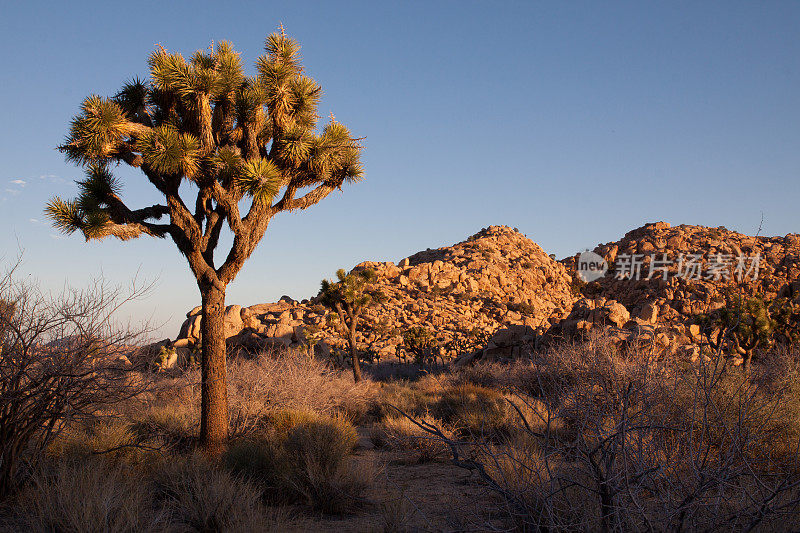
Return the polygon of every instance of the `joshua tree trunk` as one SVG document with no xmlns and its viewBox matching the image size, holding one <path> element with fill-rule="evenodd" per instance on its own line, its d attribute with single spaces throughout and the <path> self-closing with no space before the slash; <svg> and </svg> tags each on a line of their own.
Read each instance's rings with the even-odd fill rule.
<svg viewBox="0 0 800 533">
<path fill-rule="evenodd" d="M 349 327 L 349 344 L 353 370 L 354 379 L 355 383 L 361 381 L 361 372 L 356 343 L 356 329 L 358 317 L 351 315 Z"/>
<path fill-rule="evenodd" d="M 201 382 L 201 416 L 200 439 L 205 449 L 212 455 L 218 455 L 223 451 L 228 435 L 228 407 L 226 385 L 226 348 L 224 326 L 225 291 L 213 285 L 201 287 L 203 317 L 201 322 L 202 340 Z"/>
</svg>

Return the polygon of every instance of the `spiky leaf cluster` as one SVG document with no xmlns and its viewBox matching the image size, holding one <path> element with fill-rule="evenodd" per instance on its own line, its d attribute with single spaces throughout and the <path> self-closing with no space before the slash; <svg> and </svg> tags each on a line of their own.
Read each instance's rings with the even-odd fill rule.
<svg viewBox="0 0 800 533">
<path fill-rule="evenodd" d="M 149 78 L 132 78 L 111 99 L 93 95 L 84 100 L 61 148 L 69 160 L 88 168 L 87 179 L 80 181 L 80 196 L 74 200 L 52 199 L 46 212 L 58 228 L 67 233 L 81 231 L 87 239 L 109 236 L 129 238 L 144 234 L 162 237 L 171 236 L 198 274 L 201 270 L 228 283 L 260 240 L 270 219 L 279 212 L 307 208 L 348 182 L 362 178 L 361 147 L 346 127 L 332 119 L 318 131 L 320 86 L 302 70 L 299 44 L 281 30 L 267 37 L 263 54 L 256 62 L 257 75 L 245 75 L 240 56 L 226 40 L 187 58 L 159 47 L 148 57 Z M 145 178 L 165 197 L 165 203 L 132 211 L 120 199 L 121 190 L 111 171 L 122 164 L 140 169 Z M 222 226 L 226 222 L 235 235 L 233 249 L 219 269 L 213 266 L 213 252 Z M 179 191 L 186 180 L 194 184 L 198 200 L 187 206 Z M 247 213 L 239 213 L 241 200 L 251 198 Z M 164 213 L 170 216 L 168 224 L 156 223 Z"/>
<path fill-rule="evenodd" d="M 374 285 L 378 275 L 371 269 L 364 269 L 356 270 L 348 274 L 344 269 L 339 269 L 336 274 L 338 281 L 323 279 L 319 295 L 320 303 L 332 309 L 342 306 L 346 309 L 355 309 L 359 310 L 368 307 L 373 304 L 383 301 L 385 295 Z"/>
<path fill-rule="evenodd" d="M 726 337 L 730 342 L 730 347 L 738 354 L 749 352 L 758 346 L 770 345 L 774 340 L 780 324 L 772 315 L 776 312 L 773 303 L 760 296 L 746 298 L 732 291 L 728 291 L 725 295 L 725 305 L 714 312 L 698 317 L 701 323 L 707 331 L 719 331 L 718 345 L 724 345 Z"/>
<path fill-rule="evenodd" d="M 794 302 L 786 298 L 778 298 L 770 305 L 771 315 L 774 322 L 774 329 L 776 337 L 781 341 L 789 345 L 796 346 L 800 341 L 800 304 Z"/>
</svg>

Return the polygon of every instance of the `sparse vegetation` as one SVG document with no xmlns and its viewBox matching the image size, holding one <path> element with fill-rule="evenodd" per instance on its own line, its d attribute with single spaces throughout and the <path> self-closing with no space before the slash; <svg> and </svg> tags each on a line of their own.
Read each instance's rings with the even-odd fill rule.
<svg viewBox="0 0 800 533">
<path fill-rule="evenodd" d="M 237 357 L 230 365 L 232 445 L 219 461 L 195 455 L 198 370 L 188 369 L 181 375 L 146 374 L 150 387 L 113 408 L 109 419 L 70 424 L 48 447 L 48 453 L 11 495 L 0 525 L 37 531 L 74 530 L 86 514 L 121 531 L 203 530 L 278 530 L 312 528 L 303 521 L 315 516 L 375 514 L 375 522 L 415 522 L 421 515 L 407 508 L 414 494 L 390 492 L 376 500 L 375 485 L 386 483 L 372 455 L 388 454 L 395 477 L 405 468 L 453 464 L 477 473 L 470 481 L 496 493 L 465 519 L 467 528 L 501 527 L 522 530 L 603 530 L 638 529 L 648 523 L 666 524 L 668 529 L 713 529 L 723 524 L 772 528 L 788 513 L 800 512 L 796 444 L 800 438 L 800 363 L 795 352 L 775 349 L 754 360 L 751 374 L 723 372 L 711 361 L 696 365 L 668 362 L 656 364 L 635 352 L 619 353 L 599 343 L 555 347 L 534 361 L 477 365 L 377 383 L 367 375 L 360 383 L 301 349 L 249 359 Z M 355 450 L 358 424 L 377 448 L 370 456 Z M 424 482 L 438 485 L 452 483 L 440 473 Z"/>
<path fill-rule="evenodd" d="M 439 349 L 439 343 L 431 330 L 422 326 L 414 326 L 407 329 L 402 335 L 403 343 L 397 348 L 411 354 L 413 362 L 421 367 L 430 364 L 434 361 Z"/>
<path fill-rule="evenodd" d="M 137 332 L 117 330 L 112 314 L 124 302 L 142 295 L 142 288 L 134 288 L 130 295 L 124 296 L 121 290 L 107 287 L 100 283 L 85 291 L 68 291 L 59 296 L 43 295 L 34 285 L 18 282 L 13 269 L 0 279 L 0 501 L 9 496 L 24 476 L 21 468 L 26 462 L 35 460 L 71 424 L 93 419 L 104 410 L 141 392 L 144 386 L 131 375 L 131 364 L 119 346 L 137 340 Z"/>
</svg>

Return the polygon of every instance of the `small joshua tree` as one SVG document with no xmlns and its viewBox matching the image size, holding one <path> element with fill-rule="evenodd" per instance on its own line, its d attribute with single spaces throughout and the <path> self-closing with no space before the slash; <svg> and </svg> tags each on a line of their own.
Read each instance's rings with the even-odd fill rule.
<svg viewBox="0 0 800 533">
<path fill-rule="evenodd" d="M 770 304 L 771 316 L 775 324 L 775 340 L 788 345 L 797 345 L 800 341 L 800 304 L 794 302 L 786 298 L 778 298 Z"/>
<path fill-rule="evenodd" d="M 307 209 L 347 183 L 361 179 L 360 147 L 346 127 L 332 119 L 320 132 L 317 128 L 321 87 L 303 72 L 297 42 L 280 31 L 267 37 L 264 54 L 256 62 L 257 76 L 245 76 L 239 55 L 228 42 L 219 42 L 209 50 L 196 52 L 189 60 L 160 48 L 149 56 L 150 80 L 131 80 L 112 98 L 89 96 L 72 122 L 65 144 L 60 147 L 67 159 L 86 168 L 88 177 L 78 182 L 80 195 L 74 200 L 52 199 L 46 211 L 56 226 L 66 233 L 81 232 L 87 240 L 114 237 L 124 240 L 145 236 L 171 239 L 185 258 L 200 290 L 202 302 L 201 440 L 209 451 L 221 450 L 228 437 L 228 418 L 224 316 L 226 290 L 259 243 L 276 214 Z M 122 163 L 139 170 L 164 201 L 134 210 L 122 201 L 120 182 L 111 171 Z M 231 248 L 221 260 L 214 253 L 226 226 L 233 235 Z"/>
<path fill-rule="evenodd" d="M 355 271 L 349 274 L 343 269 L 339 269 L 336 274 L 339 281 L 322 280 L 319 297 L 322 304 L 335 311 L 340 332 L 347 340 L 352 361 L 354 381 L 358 383 L 361 379 L 361 373 L 356 342 L 356 333 L 360 317 L 366 308 L 383 300 L 383 294 L 373 286 L 377 276 L 374 270 L 366 269 Z"/>
<path fill-rule="evenodd" d="M 439 348 L 439 343 L 431 331 L 425 327 L 419 326 L 414 326 L 405 331 L 402 336 L 403 342 L 403 349 L 412 354 L 414 358 L 414 362 L 422 367 L 434 360 Z"/>
</svg>

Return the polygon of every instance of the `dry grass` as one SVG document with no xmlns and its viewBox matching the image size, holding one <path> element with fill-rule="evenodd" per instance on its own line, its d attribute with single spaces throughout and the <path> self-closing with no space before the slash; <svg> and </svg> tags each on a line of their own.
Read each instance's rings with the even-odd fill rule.
<svg viewBox="0 0 800 533">
<path fill-rule="evenodd" d="M 65 460 L 49 467 L 43 467 L 34 474 L 28 486 L 18 498 L 16 511 L 3 526 L 9 530 L 39 532 L 117 532 L 158 531 L 167 517 L 162 513 L 152 511 L 144 487 L 134 478 L 129 478 L 125 470 L 111 467 L 100 460 L 88 461 L 75 461 Z"/>
<path fill-rule="evenodd" d="M 290 520 L 286 512 L 265 507 L 261 502 L 260 489 L 197 457 L 189 456 L 160 463 L 152 472 L 112 463 L 100 458 L 76 460 L 63 459 L 55 463 L 43 465 L 34 473 L 24 491 L 18 495 L 12 505 L 13 510 L 0 521 L 0 530 L 15 531 L 80 533 L 85 531 L 110 533 L 123 532 L 225 531 L 237 532 L 301 530 L 302 521 Z"/>
<path fill-rule="evenodd" d="M 231 434 L 236 438 L 263 432 L 276 414 L 289 410 L 304 411 L 330 415 L 342 415 L 354 422 L 359 422 L 373 405 L 378 393 L 378 386 L 369 380 L 355 385 L 350 374 L 331 368 L 326 362 L 311 358 L 300 350 L 286 350 L 255 358 L 237 358 L 230 361 L 228 367 L 228 390 Z M 158 436 L 184 449 L 195 440 L 199 429 L 199 371 L 191 370 L 176 376 L 155 376 L 151 391 L 130 403 L 123 413 L 135 421 L 134 429 L 149 438 Z"/>
<path fill-rule="evenodd" d="M 351 376 L 297 352 L 230 362 L 230 396 L 233 443 L 220 466 L 194 457 L 199 402 L 196 372 L 157 378 L 147 393 L 110 412 L 104 422 L 70 426 L 49 449 L 48 462 L 36 470 L 13 504 L 30 513 L 3 511 L 6 529 L 40 531 L 121 531 L 284 530 L 303 526 L 268 505 L 334 515 L 363 512 L 376 471 L 362 456 L 355 465 L 356 424 L 370 424 L 370 438 L 379 449 L 392 451 L 393 466 L 449 459 L 452 444 L 496 497 L 480 501 L 505 528 L 524 530 L 634 530 L 644 528 L 717 528 L 722 523 L 745 529 L 752 523 L 767 529 L 800 511 L 798 441 L 800 437 L 800 365 L 793 353 L 766 353 L 749 378 L 736 371 L 669 361 L 655 363 L 635 353 L 618 353 L 602 343 L 558 347 L 530 362 L 487 364 L 405 380 L 353 384 Z M 410 510 L 390 505 L 378 516 L 385 531 L 404 531 Z M 440 438 L 433 437 L 398 411 L 442 430 Z"/>
<path fill-rule="evenodd" d="M 305 410 L 329 415 L 340 413 L 357 422 L 364 416 L 377 394 L 377 387 L 370 380 L 355 384 L 350 374 L 331 368 L 326 362 L 311 358 L 300 350 L 289 350 L 274 357 L 261 357 L 254 359 L 240 359 L 232 362 L 229 367 L 229 401 L 236 411 L 232 416 L 233 426 L 243 433 L 258 425 L 258 420 L 269 414 L 288 409 Z"/>
<path fill-rule="evenodd" d="M 291 525 L 282 514 L 268 511 L 261 502 L 261 491 L 254 484 L 238 478 L 198 457 L 193 456 L 167 465 L 156 475 L 153 484 L 153 497 L 156 504 L 169 519 L 170 527 L 180 531 L 223 531 L 238 532 L 267 531 L 286 531 Z"/>
<path fill-rule="evenodd" d="M 448 446 L 439 439 L 434 438 L 406 416 L 394 415 L 374 424 L 370 429 L 370 439 L 377 447 L 392 450 L 410 452 L 409 462 L 420 463 L 445 460 L 449 458 L 450 450 Z M 433 425 L 441 429 L 447 437 L 453 438 L 454 434 L 440 421 L 430 416 L 420 417 L 420 421 Z"/>
<path fill-rule="evenodd" d="M 800 403 L 795 396 L 800 388 L 796 363 L 775 361 L 755 369 L 749 378 L 739 371 L 708 365 L 690 365 L 677 361 L 654 362 L 636 353 L 618 353 L 602 344 L 562 346 L 533 361 L 504 365 L 483 365 L 454 374 L 432 405 L 432 412 L 449 422 L 473 429 L 454 442 L 473 469 L 479 469 L 488 487 L 501 497 L 496 513 L 506 517 L 507 526 L 523 530 L 598 530 L 758 528 L 779 529 L 783 520 L 800 512 L 800 459 L 796 451 L 800 426 Z M 504 411 L 500 399 L 514 389 L 520 411 L 515 415 Z M 501 439 L 484 440 L 488 429 L 500 434 Z"/>
</svg>

